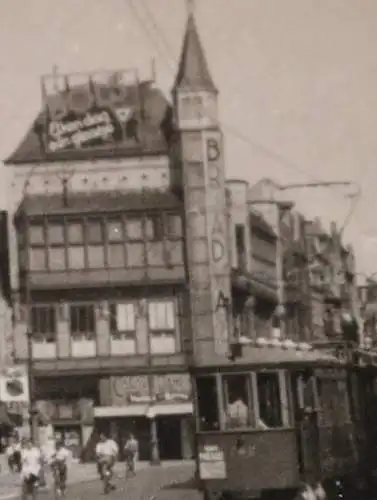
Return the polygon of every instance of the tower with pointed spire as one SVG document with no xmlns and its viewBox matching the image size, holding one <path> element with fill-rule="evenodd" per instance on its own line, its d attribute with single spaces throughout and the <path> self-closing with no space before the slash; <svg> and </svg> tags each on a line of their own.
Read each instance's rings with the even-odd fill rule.
<svg viewBox="0 0 377 500">
<path fill-rule="evenodd" d="M 186 249 L 190 294 L 191 323 L 193 339 L 193 352 L 195 364 L 204 365 L 215 357 L 225 358 L 227 354 L 231 327 L 231 290 L 229 248 L 227 234 L 227 208 L 225 182 L 223 138 L 218 119 L 217 102 L 218 92 L 211 76 L 196 25 L 192 4 L 188 11 L 184 39 L 177 74 L 172 92 L 173 96 L 180 160 L 186 225 Z"/>
</svg>

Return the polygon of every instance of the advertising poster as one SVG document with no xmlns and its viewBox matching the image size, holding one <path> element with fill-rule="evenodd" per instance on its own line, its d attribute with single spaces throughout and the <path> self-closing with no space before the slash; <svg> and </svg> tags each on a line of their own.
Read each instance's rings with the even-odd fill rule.
<svg viewBox="0 0 377 500">
<path fill-rule="evenodd" d="M 109 146 L 136 147 L 140 144 L 139 127 L 141 115 L 141 104 L 136 71 L 126 70 L 108 72 L 99 72 L 84 74 L 53 75 L 42 79 L 42 96 L 44 108 L 44 118 L 35 124 L 35 132 L 38 136 L 40 145 L 46 154 L 51 154 L 69 150 L 96 149 Z"/>
<path fill-rule="evenodd" d="M 0 371 L 0 401 L 7 403 L 29 403 L 29 389 L 27 369 L 25 365 L 15 365 L 8 367 L 3 367 Z"/>
</svg>

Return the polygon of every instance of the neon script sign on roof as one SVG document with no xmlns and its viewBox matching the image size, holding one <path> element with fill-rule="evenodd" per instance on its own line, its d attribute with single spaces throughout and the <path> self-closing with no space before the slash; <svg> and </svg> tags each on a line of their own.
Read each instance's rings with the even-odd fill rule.
<svg viewBox="0 0 377 500">
<path fill-rule="evenodd" d="M 136 77 L 131 82 L 127 71 L 127 78 L 121 71 L 110 75 L 101 73 L 81 75 L 78 81 L 75 75 L 54 76 L 52 88 L 47 85 L 47 80 L 43 81 L 43 96 L 45 112 L 45 120 L 36 127 L 36 132 L 39 136 L 46 152 L 53 153 L 58 151 L 97 148 L 111 145 L 136 146 L 139 142 L 140 105 Z"/>
</svg>

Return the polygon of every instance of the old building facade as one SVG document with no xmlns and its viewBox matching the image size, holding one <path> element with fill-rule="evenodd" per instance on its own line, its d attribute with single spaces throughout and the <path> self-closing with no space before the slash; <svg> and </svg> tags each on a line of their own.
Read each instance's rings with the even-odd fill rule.
<svg viewBox="0 0 377 500">
<path fill-rule="evenodd" d="M 13 339 L 15 360 L 24 363 L 32 350 L 34 383 L 33 394 L 41 417 L 63 435 L 77 452 L 89 458 L 99 431 L 104 428 L 122 443 L 132 431 L 140 439 L 140 459 L 150 458 L 153 450 L 155 458 L 168 459 L 192 456 L 191 392 L 184 346 L 189 334 L 190 323 L 184 257 L 186 253 L 184 231 L 185 206 L 182 196 L 182 178 L 178 149 L 173 147 L 173 108 L 153 82 L 119 81 L 117 75 L 108 75 L 104 82 L 91 75 L 77 87 L 68 76 L 55 76 L 55 86 L 51 95 L 44 87 L 44 108 L 21 144 L 6 162 L 15 203 L 9 207 L 10 262 L 15 322 Z M 187 60 L 202 57 L 193 18 L 188 19 L 180 72 L 175 87 L 177 91 L 185 76 Z"/>
<path fill-rule="evenodd" d="M 313 295 L 305 260 L 309 251 L 306 242 L 302 217 L 299 224 L 301 233 L 295 235 L 289 207 L 262 206 L 268 197 L 263 187 L 262 194 L 242 180 L 226 180 L 222 131 L 217 109 L 218 92 L 210 74 L 193 15 L 188 18 L 171 104 L 152 81 L 124 83 L 119 72 L 99 81 L 92 74 L 81 84 L 72 83 L 69 76 L 53 75 L 53 90 L 43 89 L 44 107 L 23 141 L 6 162 L 14 201 L 9 209 L 10 274 L 14 315 L 13 344 L 15 361 L 24 363 L 32 354 L 34 383 L 33 394 L 41 417 L 66 438 L 70 445 L 89 459 L 100 429 L 108 431 L 122 444 L 131 431 L 140 439 L 140 458 L 172 459 L 193 457 L 192 403 L 189 370 L 193 363 L 198 366 L 229 361 L 229 346 L 243 338 L 283 336 L 299 341 L 312 341 Z M 289 286 L 284 262 L 300 274 Z M 284 321 L 284 332 L 277 332 Z M 285 314 L 278 308 L 284 304 Z"/>
</svg>

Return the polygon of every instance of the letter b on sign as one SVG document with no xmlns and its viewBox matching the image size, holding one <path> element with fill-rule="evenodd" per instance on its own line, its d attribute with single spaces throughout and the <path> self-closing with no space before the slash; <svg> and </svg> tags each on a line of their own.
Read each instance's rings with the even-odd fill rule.
<svg viewBox="0 0 377 500">
<path fill-rule="evenodd" d="M 217 161 L 220 157 L 221 152 L 219 143 L 217 139 L 215 138 L 210 138 L 208 139 L 207 140 L 207 159 L 210 163 L 211 162 Z"/>
</svg>

